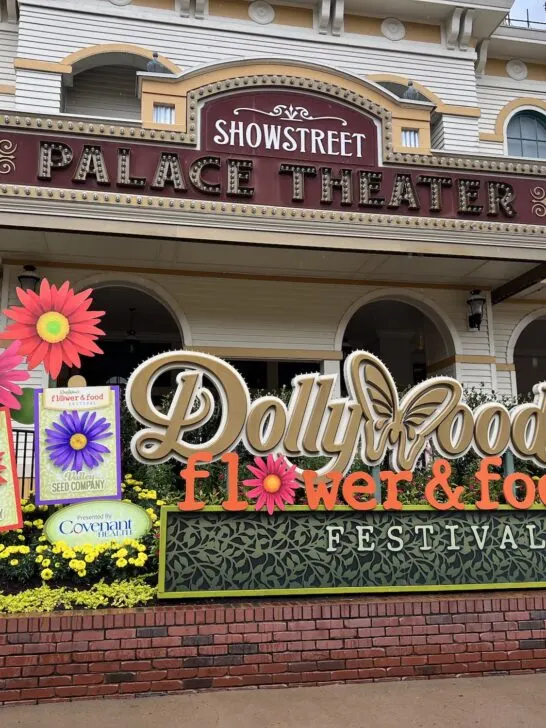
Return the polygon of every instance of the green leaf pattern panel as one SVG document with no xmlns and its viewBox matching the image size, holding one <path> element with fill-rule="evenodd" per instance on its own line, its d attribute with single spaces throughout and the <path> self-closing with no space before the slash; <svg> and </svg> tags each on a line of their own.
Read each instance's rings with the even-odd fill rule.
<svg viewBox="0 0 546 728">
<path fill-rule="evenodd" d="M 275 513 L 272 517 L 263 512 L 232 513 L 206 510 L 196 513 L 167 512 L 164 592 L 207 592 L 311 590 L 405 587 L 427 587 L 443 585 L 480 585 L 543 582 L 546 578 L 546 510 L 481 512 L 477 511 L 441 512 L 430 510 L 397 512 L 385 511 L 362 512 L 352 511 L 288 511 Z M 344 528 L 334 551 L 328 552 L 328 526 Z M 359 551 L 358 526 L 374 527 L 368 541 L 361 539 L 360 545 L 374 550 Z M 434 532 L 426 536 L 431 549 L 425 550 L 421 526 L 432 526 Z M 402 550 L 390 550 L 400 546 L 392 534 L 405 540 Z M 484 539 L 483 549 L 477 543 Z"/>
</svg>

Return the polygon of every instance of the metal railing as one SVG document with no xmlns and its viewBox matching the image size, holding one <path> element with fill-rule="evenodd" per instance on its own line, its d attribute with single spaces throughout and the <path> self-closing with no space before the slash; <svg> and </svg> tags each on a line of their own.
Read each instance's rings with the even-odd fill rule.
<svg viewBox="0 0 546 728">
<path fill-rule="evenodd" d="M 29 429 L 21 429 L 13 428 L 13 434 L 16 460 L 17 464 L 17 472 L 20 484 L 22 497 L 27 498 L 34 490 L 35 469 L 34 446 L 34 431 Z"/>
<path fill-rule="evenodd" d="M 528 9 L 527 8 L 525 18 L 517 17 L 513 17 L 508 13 L 503 20 L 502 25 L 517 28 L 523 28 L 541 30 L 546 30 L 546 20 L 536 20 L 532 18 Z M 546 2 L 545 4 L 545 12 L 546 10 Z"/>
</svg>

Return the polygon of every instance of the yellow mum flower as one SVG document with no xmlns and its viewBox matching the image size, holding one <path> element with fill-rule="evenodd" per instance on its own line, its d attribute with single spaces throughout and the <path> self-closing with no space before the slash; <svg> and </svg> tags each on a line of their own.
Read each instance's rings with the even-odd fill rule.
<svg viewBox="0 0 546 728">
<path fill-rule="evenodd" d="M 42 579 L 46 581 L 51 579 L 53 576 L 53 572 L 51 569 L 45 568 L 47 569 L 42 570 L 40 575 Z"/>
<path fill-rule="evenodd" d="M 86 570 L 84 569 L 77 571 L 77 575 L 80 577 L 85 577 L 86 575 Z"/>
<path fill-rule="evenodd" d="M 125 558 L 128 554 L 128 553 L 127 549 L 123 548 L 117 552 L 118 559 L 119 558 Z"/>
<path fill-rule="evenodd" d="M 85 557 L 85 562 L 87 563 L 91 563 L 94 561 L 95 557 L 91 554 L 87 554 Z"/>
<path fill-rule="evenodd" d="M 51 563 L 52 562 L 48 559 L 44 559 L 42 563 L 43 567 L 49 567 Z"/>
<path fill-rule="evenodd" d="M 40 542 L 44 542 L 48 540 L 47 537 L 48 536 L 43 535 L 38 538 L 39 543 Z"/>
<path fill-rule="evenodd" d="M 40 553 L 40 555 L 36 557 L 35 562 L 39 564 L 44 560 L 43 554 L 42 556 Z"/>
<path fill-rule="evenodd" d="M 124 558 L 119 558 L 116 562 L 116 566 L 119 568 L 124 568 L 128 563 L 126 559 Z"/>
<path fill-rule="evenodd" d="M 146 551 L 146 546 L 142 545 L 144 544 L 140 544 L 136 547 L 139 552 L 141 552 L 141 553 Z"/>
<path fill-rule="evenodd" d="M 128 480 L 126 479 L 131 479 L 133 477 L 132 474 L 126 474 L 125 479 Z"/>
<path fill-rule="evenodd" d="M 18 538 L 19 541 L 25 541 L 25 536 L 23 535 L 19 535 Z"/>
<path fill-rule="evenodd" d="M 12 566 L 17 566 L 19 564 L 19 560 L 17 559 L 13 559 L 9 561 L 9 564 Z"/>
<path fill-rule="evenodd" d="M 157 503 L 158 506 L 162 506 L 166 505 L 166 502 L 162 500 L 158 500 Z"/>
</svg>

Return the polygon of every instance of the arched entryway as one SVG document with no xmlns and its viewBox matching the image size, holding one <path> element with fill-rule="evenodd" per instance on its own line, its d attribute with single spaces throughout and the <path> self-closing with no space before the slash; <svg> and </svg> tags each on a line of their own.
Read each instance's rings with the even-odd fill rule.
<svg viewBox="0 0 546 728">
<path fill-rule="evenodd" d="M 183 343 L 178 323 L 169 309 L 155 297 L 135 287 L 117 284 L 100 286 L 95 289 L 93 295 L 93 309 L 106 311 L 100 325 L 105 334 L 98 343 L 105 353 L 99 356 L 82 358 L 82 366 L 78 373 L 84 376 L 89 386 L 112 384 L 124 385 L 132 372 L 140 362 L 159 353 L 169 350 L 182 348 Z M 153 391 L 154 398 L 163 396 L 169 392 L 174 384 L 169 375 L 164 375 L 158 379 Z M 64 368 L 57 383 L 62 386 L 75 371 Z"/>
<path fill-rule="evenodd" d="M 532 392 L 533 386 L 538 383 L 546 380 L 546 313 L 527 324 L 517 339 L 514 349 L 514 358 L 517 392 L 521 395 L 526 395 Z"/>
<path fill-rule="evenodd" d="M 455 347 L 447 324 L 438 321 L 438 313 L 427 310 L 426 305 L 388 298 L 372 301 L 361 306 L 351 317 L 346 327 L 343 339 L 343 353 L 345 358 L 351 351 L 359 349 L 367 350 L 376 355 L 384 362 L 391 372 L 401 392 L 431 376 L 441 374 L 455 375 Z"/>
</svg>

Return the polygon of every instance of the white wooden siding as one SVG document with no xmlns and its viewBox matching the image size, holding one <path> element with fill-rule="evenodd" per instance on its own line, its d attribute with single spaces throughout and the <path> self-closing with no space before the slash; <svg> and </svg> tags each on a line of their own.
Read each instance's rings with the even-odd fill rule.
<svg viewBox="0 0 546 728">
<path fill-rule="evenodd" d="M 15 58 L 17 50 L 17 33 L 14 31 L 0 30 L 0 84 L 15 84 L 15 74 L 13 64 L 13 59 Z"/>
<path fill-rule="evenodd" d="M 9 111 L 15 110 L 15 96 L 7 94 L 0 94 L 0 109 L 4 110 Z"/>
<path fill-rule="evenodd" d="M 502 77 L 485 76 L 478 80 L 477 89 L 477 95 L 482 114 L 479 123 L 479 132 L 493 133 L 499 112 L 510 102 L 520 98 L 536 98 L 546 101 L 546 88 L 544 83 L 529 80 L 517 81 Z M 489 143 L 481 142 L 483 151 L 504 153 L 504 146 L 499 144 L 496 148 Z"/>
<path fill-rule="evenodd" d="M 444 141 L 443 148 L 446 152 L 463 153 L 476 153 L 479 142 L 478 122 L 478 118 L 446 115 L 443 115 L 443 137 Z"/>
<path fill-rule="evenodd" d="M 41 114 L 50 114 L 59 113 L 61 106 L 61 76 L 59 74 L 17 69 L 16 96 L 16 110 L 25 111 Z"/>
<path fill-rule="evenodd" d="M 136 69 L 122 66 L 106 66 L 87 70 L 75 76 L 73 87 L 64 88 L 64 113 L 105 118 L 127 119 L 136 120 L 141 119 L 140 102 L 136 94 Z"/>
<path fill-rule="evenodd" d="M 440 115 L 433 123 L 431 129 L 431 148 L 436 150 L 440 150 L 444 149 L 445 140 L 444 135 L 444 131 L 443 116 Z"/>
<path fill-rule="evenodd" d="M 106 17 L 27 4 L 22 4 L 21 11 L 18 55 L 23 57 L 48 61 L 60 61 L 72 52 L 88 46 L 107 43 L 131 43 L 159 51 L 185 70 L 207 63 L 264 56 L 316 62 L 361 76 L 376 73 L 397 73 L 421 82 L 441 97 L 446 103 L 476 105 L 474 66 L 474 53 L 451 52 L 434 44 L 416 44 L 417 52 L 393 48 L 391 43 L 385 45 L 385 39 L 366 38 L 360 48 L 338 41 L 325 41 L 324 36 L 317 36 L 315 41 L 305 38 L 303 31 L 292 37 L 282 37 L 250 27 L 244 30 L 219 20 L 214 25 L 166 14 L 150 15 L 145 18 L 130 17 L 119 8 L 120 14 Z M 163 17 L 169 17 L 169 22 L 164 22 Z"/>
</svg>

